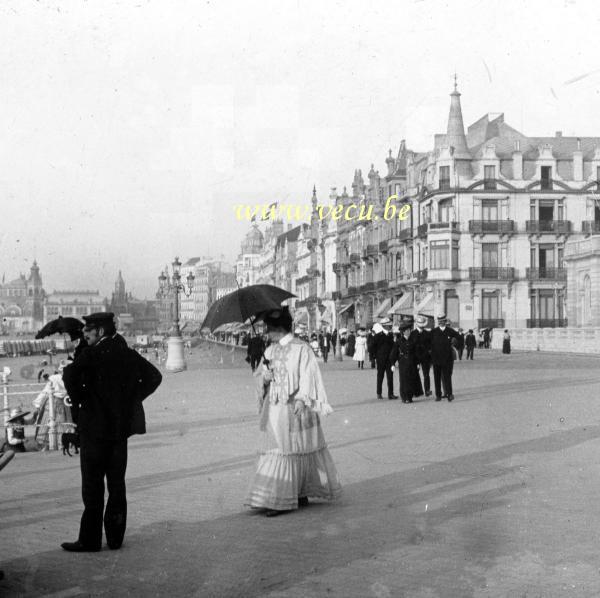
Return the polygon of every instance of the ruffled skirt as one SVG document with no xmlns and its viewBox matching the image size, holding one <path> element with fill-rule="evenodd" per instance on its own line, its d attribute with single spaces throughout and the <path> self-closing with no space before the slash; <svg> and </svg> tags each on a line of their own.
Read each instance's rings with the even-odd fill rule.
<svg viewBox="0 0 600 598">
<path fill-rule="evenodd" d="M 261 447 L 257 469 L 252 482 L 246 504 L 255 508 L 265 508 L 279 510 L 290 510 L 298 508 L 298 497 L 307 497 L 333 500 L 341 494 L 341 487 L 338 474 L 330 453 L 326 445 L 318 414 L 305 407 L 300 415 L 293 414 L 293 402 L 272 404 L 267 399 L 261 412 Z"/>
</svg>

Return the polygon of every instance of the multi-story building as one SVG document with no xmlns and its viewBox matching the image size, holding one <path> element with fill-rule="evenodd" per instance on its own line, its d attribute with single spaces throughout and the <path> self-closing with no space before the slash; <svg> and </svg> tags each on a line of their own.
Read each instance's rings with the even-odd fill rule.
<svg viewBox="0 0 600 598">
<path fill-rule="evenodd" d="M 451 95 L 447 132 L 434 137 L 434 148 L 425 154 L 408 151 L 403 141 L 397 158 L 387 157 L 388 174 L 383 181 L 372 169 L 369 175 L 370 186 L 365 190 L 358 170 L 351 198 L 345 192 L 335 200 L 345 204 L 360 201 L 363 195 L 377 203 L 376 220 L 343 223 L 339 226 L 335 268 L 338 287 L 338 312 L 354 311 L 354 322 L 364 324 L 376 317 L 389 314 L 396 316 L 445 312 L 454 324 L 466 327 L 565 327 L 566 270 L 563 261 L 566 240 L 583 239 L 600 229 L 600 212 L 595 201 L 600 179 L 600 137 L 564 137 L 559 131 L 553 137 L 528 137 L 504 122 L 504 115 L 485 115 L 464 131 L 460 94 L 455 87 Z M 385 220 L 384 207 L 391 194 L 396 210 L 409 205 L 407 218 Z"/>
<path fill-rule="evenodd" d="M 254 222 L 241 245 L 241 252 L 237 259 L 235 272 L 238 284 L 241 287 L 256 284 L 260 273 L 259 267 L 264 240 L 262 232 L 259 230 L 258 225 Z"/>
<path fill-rule="evenodd" d="M 123 333 L 138 334 L 146 334 L 156 332 L 158 327 L 158 318 L 157 301 L 144 300 L 134 298 L 131 293 L 126 292 L 125 282 L 122 276 L 122 272 L 119 270 L 110 304 L 110 311 L 114 313 L 117 318 L 119 331 Z"/>
<path fill-rule="evenodd" d="M 65 317 L 67 316 L 82 319 L 82 316 L 98 312 L 106 312 L 108 305 L 107 299 L 101 296 L 99 290 L 55 290 L 47 296 L 44 304 L 43 313 L 44 322 L 56 319 L 59 315 Z"/>
<path fill-rule="evenodd" d="M 9 282 L 2 281 L 0 285 L 0 330 L 4 333 L 20 332 L 25 333 L 33 332 L 41 328 L 44 322 L 43 308 L 45 297 L 44 289 L 37 262 L 34 260 L 28 278 L 23 273 L 16 279 Z"/>
</svg>

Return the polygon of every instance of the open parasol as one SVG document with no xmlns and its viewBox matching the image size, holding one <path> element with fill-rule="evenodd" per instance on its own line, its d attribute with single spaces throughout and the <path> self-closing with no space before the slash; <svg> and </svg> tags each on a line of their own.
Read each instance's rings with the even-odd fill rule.
<svg viewBox="0 0 600 598">
<path fill-rule="evenodd" d="M 84 327 L 84 323 L 76 318 L 59 316 L 59 317 L 47 323 L 43 328 L 39 330 L 35 337 L 37 339 L 41 339 L 54 334 L 69 334 L 71 341 L 81 337 L 81 332 Z"/>
</svg>

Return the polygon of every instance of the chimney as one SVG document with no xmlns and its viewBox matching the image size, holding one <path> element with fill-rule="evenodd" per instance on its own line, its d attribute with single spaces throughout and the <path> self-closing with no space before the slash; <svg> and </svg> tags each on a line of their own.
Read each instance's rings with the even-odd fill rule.
<svg viewBox="0 0 600 598">
<path fill-rule="evenodd" d="M 583 181 L 583 153 L 581 150 L 581 141 L 578 137 L 577 142 L 577 149 L 573 153 L 573 177 L 575 181 Z"/>
<path fill-rule="evenodd" d="M 514 148 L 512 156 L 513 158 L 513 179 L 518 180 L 523 180 L 523 156 L 520 150 L 520 141 L 516 140 L 514 144 Z"/>
</svg>

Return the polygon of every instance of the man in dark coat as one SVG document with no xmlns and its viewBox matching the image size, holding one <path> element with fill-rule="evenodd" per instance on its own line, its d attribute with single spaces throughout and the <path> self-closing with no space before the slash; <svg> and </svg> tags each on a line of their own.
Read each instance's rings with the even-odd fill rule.
<svg viewBox="0 0 600 598">
<path fill-rule="evenodd" d="M 254 372 L 260 361 L 264 352 L 264 343 L 261 335 L 255 334 L 248 340 L 247 351 L 247 361 L 250 363 L 252 371 Z"/>
<path fill-rule="evenodd" d="M 450 401 L 454 400 L 452 385 L 452 380 L 453 364 L 455 357 L 453 345 L 457 340 L 459 335 L 456 331 L 447 325 L 447 320 L 444 314 L 437 318 L 438 322 L 438 326 L 433 329 L 431 335 L 431 356 L 434 373 L 435 401 L 440 401 L 444 396 Z M 443 384 L 444 390 L 444 395 L 442 395 L 441 384 Z"/>
<path fill-rule="evenodd" d="M 322 356 L 325 363 L 327 363 L 328 359 L 328 355 L 332 345 L 331 336 L 329 332 L 326 331 L 319 334 L 319 344 Z"/>
<path fill-rule="evenodd" d="M 145 433 L 145 421 L 141 402 L 156 390 L 162 379 L 160 372 L 142 356 L 128 347 L 124 339 L 116 333 L 113 313 L 103 312 L 84 317 L 85 325 L 84 334 L 88 345 L 63 372 L 63 382 L 72 402 L 72 414 L 80 435 L 80 454 L 84 510 L 81 520 L 78 541 L 62 543 L 63 549 L 73 552 L 92 552 L 101 550 L 103 521 L 108 546 L 112 549 L 120 548 L 125 533 L 127 507 L 125 487 L 125 476 L 127 461 L 127 439 L 132 433 Z M 104 481 L 105 477 L 108 491 L 108 498 L 104 514 Z"/>
<path fill-rule="evenodd" d="M 375 356 L 373 350 L 373 343 L 375 334 L 371 328 L 367 337 L 367 350 L 371 367 L 371 369 L 375 369 L 376 363 Z"/>
<path fill-rule="evenodd" d="M 428 322 L 427 317 L 422 315 L 418 315 L 415 320 L 415 329 L 409 334 L 409 349 L 414 358 L 415 363 L 420 366 L 423 378 L 423 385 L 426 396 L 431 396 L 430 370 L 431 368 L 431 332 L 425 328 Z"/>
<path fill-rule="evenodd" d="M 472 329 L 470 329 L 465 337 L 466 356 L 466 360 L 473 360 L 474 349 L 476 345 L 476 339 Z"/>
<path fill-rule="evenodd" d="M 384 329 L 382 323 L 377 323 L 372 327 L 375 334 L 372 347 L 377 367 L 377 399 L 383 399 L 382 390 L 383 379 L 385 374 L 387 383 L 388 395 L 388 399 L 397 399 L 393 392 L 393 373 L 391 368 L 391 364 L 390 356 L 394 342 L 393 335 Z M 384 320 L 383 323 L 388 324 L 389 320 Z"/>
<path fill-rule="evenodd" d="M 465 345 L 465 336 L 463 331 L 461 327 L 460 329 L 459 327 L 458 332 L 459 337 L 456 341 L 455 347 L 458 357 L 459 360 L 462 360 L 462 357 Z"/>
</svg>

